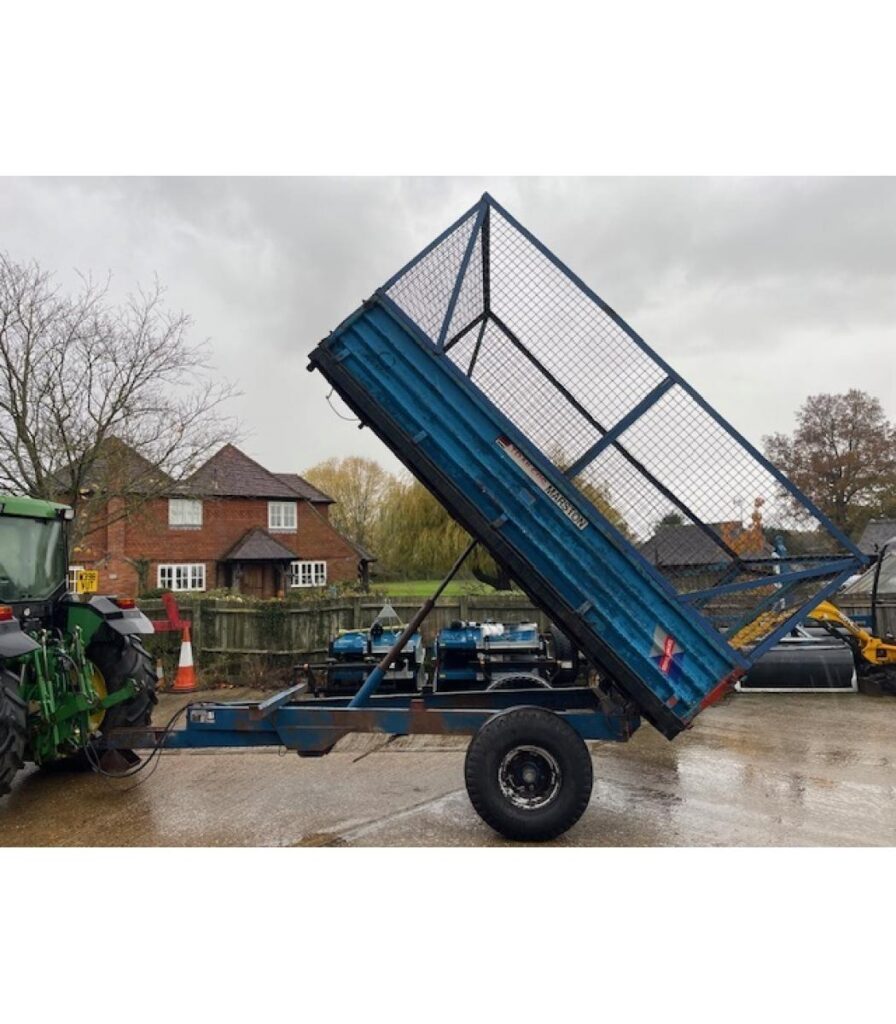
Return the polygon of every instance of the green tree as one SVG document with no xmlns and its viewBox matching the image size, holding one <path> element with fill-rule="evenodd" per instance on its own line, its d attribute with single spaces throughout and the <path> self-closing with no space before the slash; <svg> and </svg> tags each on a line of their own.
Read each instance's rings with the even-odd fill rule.
<svg viewBox="0 0 896 1024">
<path fill-rule="evenodd" d="M 470 541 L 469 535 L 448 513 L 440 503 L 415 479 L 394 480 L 385 501 L 377 535 L 376 548 L 382 569 L 411 578 L 439 577 L 445 574 Z M 476 579 L 500 590 L 509 590 L 512 584 L 511 576 L 479 545 L 467 560 L 466 567 Z"/>
<path fill-rule="evenodd" d="M 791 436 L 778 433 L 764 439 L 767 455 L 846 533 L 857 534 L 871 517 L 881 515 L 896 503 L 896 430 L 886 416 L 878 399 L 864 391 L 852 389 L 843 394 L 821 394 L 808 397 L 798 412 L 796 429 Z"/>
<path fill-rule="evenodd" d="M 657 525 L 658 527 L 669 526 L 679 526 L 684 525 L 684 518 L 679 512 L 668 512 L 658 521 Z"/>
<path fill-rule="evenodd" d="M 378 522 L 385 498 L 396 481 L 395 477 L 374 460 L 357 456 L 331 458 L 316 465 L 302 474 L 313 485 L 332 497 L 337 502 L 331 511 L 331 520 L 336 527 L 357 543 L 365 547 L 375 544 L 374 538 L 378 531 Z"/>
<path fill-rule="evenodd" d="M 437 577 L 447 572 L 470 541 L 469 534 L 455 522 L 441 504 L 417 480 L 395 480 L 384 503 L 377 536 L 376 547 L 382 569 L 409 577 Z M 499 590 L 511 589 L 512 578 L 505 568 L 494 560 L 483 547 L 478 546 L 465 565 L 476 579 Z M 608 489 L 604 486 L 580 484 L 579 489 L 609 520 L 628 536 L 628 530 L 623 518 L 610 501 Z"/>
</svg>

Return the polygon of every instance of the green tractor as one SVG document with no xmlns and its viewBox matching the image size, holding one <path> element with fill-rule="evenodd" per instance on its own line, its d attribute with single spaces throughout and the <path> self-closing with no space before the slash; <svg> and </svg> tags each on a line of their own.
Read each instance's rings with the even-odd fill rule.
<svg viewBox="0 0 896 1024">
<path fill-rule="evenodd" d="M 131 600 L 96 595 L 82 601 L 67 592 L 67 533 L 74 512 L 68 506 L 34 499 L 0 495 L 0 798 L 9 791 L 14 774 L 27 762 L 43 765 L 68 759 L 98 763 L 94 751 L 101 747 L 103 736 L 116 727 L 149 725 L 157 680 L 152 660 L 139 638 L 154 631 L 151 623 Z"/>
</svg>

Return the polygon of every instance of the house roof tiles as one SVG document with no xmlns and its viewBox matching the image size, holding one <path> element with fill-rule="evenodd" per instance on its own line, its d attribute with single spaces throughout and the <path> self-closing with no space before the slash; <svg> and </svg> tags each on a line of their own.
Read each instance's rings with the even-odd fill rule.
<svg viewBox="0 0 896 1024">
<path fill-rule="evenodd" d="M 199 497 L 250 497 L 280 499 L 294 499 L 298 496 L 296 490 L 231 444 L 226 444 L 183 482 L 179 489 L 183 493 Z"/>
<path fill-rule="evenodd" d="M 640 545 L 640 551 L 652 564 L 664 567 L 706 565 L 728 562 L 730 557 L 721 546 L 696 524 L 660 525 L 652 537 Z M 726 532 L 735 537 L 744 532 L 740 522 L 706 524 L 717 534 L 724 536 Z M 772 549 L 769 544 L 763 544 L 760 550 L 744 552 L 745 555 L 761 556 L 770 554 Z"/>
<path fill-rule="evenodd" d="M 294 473 L 273 473 L 280 481 L 290 487 L 301 497 L 313 502 L 335 504 L 335 500 L 312 485 L 302 477 Z"/>
</svg>

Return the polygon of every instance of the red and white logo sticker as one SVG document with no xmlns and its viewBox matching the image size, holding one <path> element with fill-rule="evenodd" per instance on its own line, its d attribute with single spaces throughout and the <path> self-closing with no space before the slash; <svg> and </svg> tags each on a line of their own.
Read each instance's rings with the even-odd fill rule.
<svg viewBox="0 0 896 1024">
<path fill-rule="evenodd" d="M 661 628 L 657 626 L 654 634 L 651 655 L 664 675 L 669 676 L 673 669 L 677 667 L 677 662 L 683 654 L 682 649 L 674 637 Z"/>
</svg>

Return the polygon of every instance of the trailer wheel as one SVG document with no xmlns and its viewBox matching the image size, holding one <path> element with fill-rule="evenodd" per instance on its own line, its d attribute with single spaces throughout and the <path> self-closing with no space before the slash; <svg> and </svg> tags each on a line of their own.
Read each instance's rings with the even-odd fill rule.
<svg viewBox="0 0 896 1024">
<path fill-rule="evenodd" d="M 9 792 L 14 775 L 23 766 L 27 732 L 26 706 L 20 694 L 18 676 L 3 668 L 0 672 L 0 797 Z"/>
<path fill-rule="evenodd" d="M 473 807 L 485 822 L 507 839 L 535 842 L 550 840 L 564 833 L 579 820 L 589 801 L 593 783 L 592 763 L 586 744 L 574 729 L 557 715 L 539 708 L 519 708 L 500 713 L 487 721 L 474 736 L 468 748 L 465 764 L 465 784 Z"/>
</svg>

